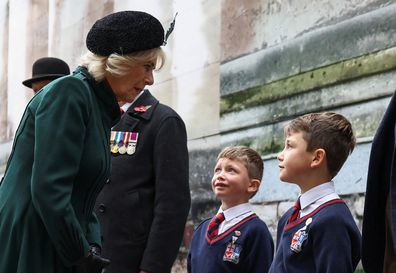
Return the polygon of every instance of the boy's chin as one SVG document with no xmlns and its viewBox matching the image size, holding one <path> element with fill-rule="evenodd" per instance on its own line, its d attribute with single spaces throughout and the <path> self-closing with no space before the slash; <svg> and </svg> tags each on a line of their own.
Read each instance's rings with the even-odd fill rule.
<svg viewBox="0 0 396 273">
<path fill-rule="evenodd" d="M 280 181 L 283 182 L 290 183 L 294 183 L 288 176 L 282 175 L 280 175 L 278 176 Z"/>
<path fill-rule="evenodd" d="M 293 181 L 287 180 L 281 180 L 281 182 L 289 184 L 292 184 L 297 186 L 300 187 L 299 184 Z"/>
<path fill-rule="evenodd" d="M 287 183 L 290 181 L 288 179 L 280 176 L 279 179 L 281 182 L 286 182 Z"/>
<path fill-rule="evenodd" d="M 296 182 L 292 181 L 289 179 L 285 177 L 279 177 L 279 179 L 280 181 L 285 183 L 296 184 Z"/>
<path fill-rule="evenodd" d="M 218 199 L 222 199 L 220 198 L 224 197 L 224 193 L 223 195 L 222 193 L 218 191 L 214 191 L 215 197 Z"/>
</svg>

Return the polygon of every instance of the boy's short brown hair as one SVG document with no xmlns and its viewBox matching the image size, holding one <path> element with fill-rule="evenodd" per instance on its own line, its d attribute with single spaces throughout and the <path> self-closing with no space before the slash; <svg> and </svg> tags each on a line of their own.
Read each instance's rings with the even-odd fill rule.
<svg viewBox="0 0 396 273">
<path fill-rule="evenodd" d="M 231 147 L 226 147 L 218 154 L 217 161 L 221 158 L 225 158 L 233 160 L 238 160 L 242 162 L 245 166 L 251 179 L 257 179 L 261 181 L 263 174 L 264 166 L 263 161 L 260 155 L 254 150 L 246 146 L 229 146 Z"/>
<path fill-rule="evenodd" d="M 325 150 L 327 159 L 327 164 L 330 175 L 333 177 L 337 174 L 348 157 L 352 152 L 355 146 L 356 142 L 351 123 L 342 115 L 332 112 L 320 112 L 318 113 L 312 113 L 301 116 L 291 121 L 285 128 L 285 135 L 289 135 L 292 132 L 303 132 L 303 137 L 307 144 L 307 151 L 312 151 L 321 148 Z"/>
</svg>

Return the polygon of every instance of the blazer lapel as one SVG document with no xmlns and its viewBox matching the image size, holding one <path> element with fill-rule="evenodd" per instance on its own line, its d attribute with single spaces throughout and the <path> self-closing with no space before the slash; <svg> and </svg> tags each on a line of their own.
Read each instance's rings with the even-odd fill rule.
<svg viewBox="0 0 396 273">
<path fill-rule="evenodd" d="M 133 131 L 134 129 L 141 120 L 150 120 L 152 117 L 152 115 L 159 102 L 156 98 L 152 96 L 148 90 L 145 90 L 143 94 L 132 104 L 124 114 L 118 124 L 114 126 L 112 130 L 117 131 Z M 145 106 L 143 107 L 149 108 L 144 112 L 139 112 L 134 109 L 141 106 Z"/>
</svg>

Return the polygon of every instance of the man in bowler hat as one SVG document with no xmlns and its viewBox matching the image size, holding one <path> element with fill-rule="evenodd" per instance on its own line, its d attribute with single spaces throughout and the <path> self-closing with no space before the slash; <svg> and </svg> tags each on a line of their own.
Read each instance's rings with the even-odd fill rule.
<svg viewBox="0 0 396 273">
<path fill-rule="evenodd" d="M 68 64 L 62 60 L 57 58 L 51 57 L 44 57 L 37 60 L 33 63 L 32 70 L 32 77 L 22 82 L 26 87 L 33 89 L 34 93 L 38 91 L 46 85 L 53 80 L 66 75 L 70 75 L 70 70 Z"/>
</svg>

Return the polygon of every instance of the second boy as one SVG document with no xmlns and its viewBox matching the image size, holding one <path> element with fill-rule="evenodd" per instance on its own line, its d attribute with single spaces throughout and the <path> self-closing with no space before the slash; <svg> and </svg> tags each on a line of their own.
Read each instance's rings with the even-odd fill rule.
<svg viewBox="0 0 396 273">
<path fill-rule="evenodd" d="M 350 122 L 341 115 L 329 112 L 323 112 L 304 115 L 291 121 L 285 129 L 285 148 L 278 156 L 280 172 L 280 180 L 298 185 L 301 190 L 301 194 L 294 207 L 286 212 L 279 221 L 277 233 L 277 251 L 272 265 L 269 272 L 274 273 L 309 273 L 313 272 L 328 273 L 353 273 L 360 259 L 361 235 L 347 206 L 336 193 L 332 179 L 336 175 L 355 146 L 355 139 Z"/>
</svg>

